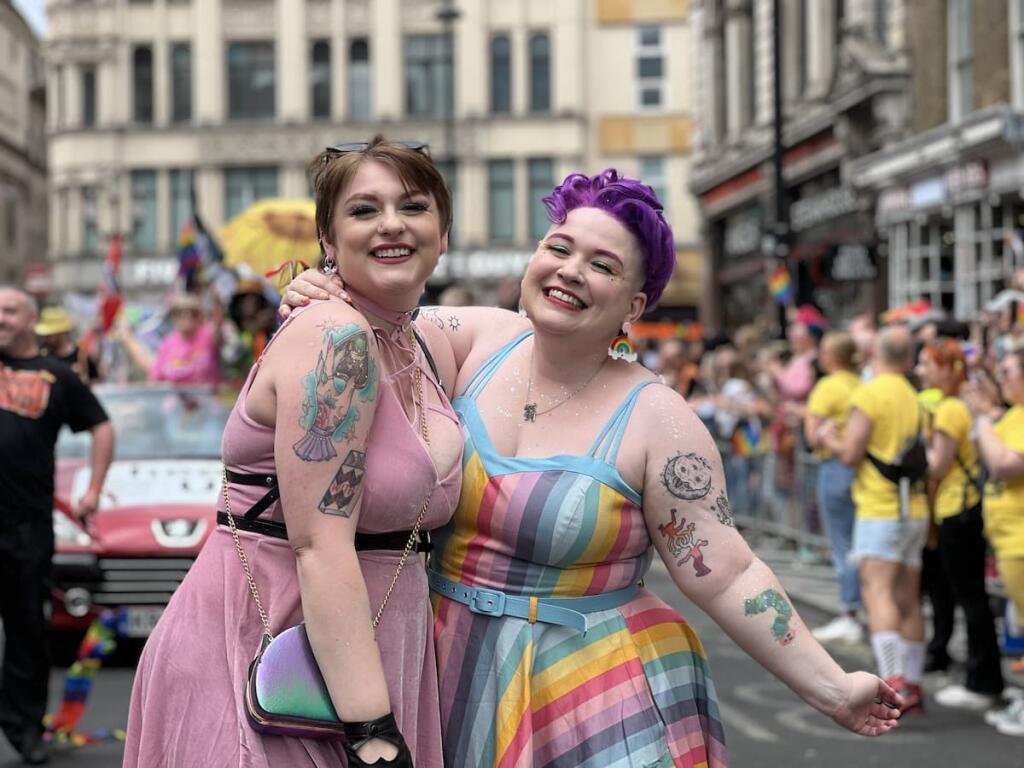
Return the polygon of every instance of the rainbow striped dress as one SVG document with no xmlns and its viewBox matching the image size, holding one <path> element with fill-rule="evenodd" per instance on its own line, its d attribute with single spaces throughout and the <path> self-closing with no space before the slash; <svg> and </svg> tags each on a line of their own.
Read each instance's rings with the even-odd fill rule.
<svg viewBox="0 0 1024 768">
<path fill-rule="evenodd" d="M 729 765 L 715 692 L 700 639 L 682 617 L 655 595 L 642 588 L 636 597 L 620 607 L 588 614 L 589 632 L 505 616 L 496 618 L 475 613 L 462 603 L 434 594 L 444 759 L 449 768 L 550 768 L 723 767 Z M 477 397 L 524 334 L 497 352 L 478 372 L 454 405 L 462 420 L 466 444 L 461 500 L 452 521 L 435 536 L 436 550 L 432 565 L 445 577 L 476 587 L 500 590 L 508 594 L 544 597 L 580 597 L 618 590 L 640 581 L 651 563 L 653 548 L 642 517 L 640 495 L 627 485 L 615 467 L 616 454 L 642 383 L 633 389 L 598 436 L 587 456 L 558 455 L 543 459 L 502 457 L 496 453 L 476 406 Z"/>
</svg>

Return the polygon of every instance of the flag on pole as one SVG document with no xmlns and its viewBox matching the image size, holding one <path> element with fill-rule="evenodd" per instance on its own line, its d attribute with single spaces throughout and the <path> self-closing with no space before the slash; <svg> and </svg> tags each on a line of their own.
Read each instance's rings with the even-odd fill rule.
<svg viewBox="0 0 1024 768">
<path fill-rule="evenodd" d="M 121 259 L 121 234 L 114 234 L 111 239 L 106 259 L 104 263 L 102 278 L 99 288 L 99 300 L 98 304 L 100 329 L 104 332 L 109 331 L 122 305 L 122 297 L 119 282 L 119 274 Z"/>
<path fill-rule="evenodd" d="M 768 278 L 768 284 L 769 290 L 776 302 L 783 305 L 791 302 L 794 296 L 792 282 L 790 277 L 788 268 L 784 265 L 780 264 Z"/>
<path fill-rule="evenodd" d="M 179 234 L 177 245 L 178 249 L 177 253 L 179 261 L 179 276 L 184 276 L 187 282 L 200 266 L 201 258 L 201 253 L 196 234 L 196 228 L 191 217 L 183 225 Z"/>
</svg>

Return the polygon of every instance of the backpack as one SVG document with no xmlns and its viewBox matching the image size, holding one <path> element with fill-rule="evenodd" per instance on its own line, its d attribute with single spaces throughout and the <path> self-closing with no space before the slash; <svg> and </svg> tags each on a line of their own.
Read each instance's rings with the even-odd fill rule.
<svg viewBox="0 0 1024 768">
<path fill-rule="evenodd" d="M 896 455 L 892 463 L 883 462 L 869 452 L 865 455 L 885 479 L 894 484 L 899 485 L 902 480 L 907 480 L 912 484 L 922 481 L 926 478 L 928 471 L 927 453 L 921 426 L 921 417 L 919 408 L 918 426 L 915 434 Z"/>
</svg>

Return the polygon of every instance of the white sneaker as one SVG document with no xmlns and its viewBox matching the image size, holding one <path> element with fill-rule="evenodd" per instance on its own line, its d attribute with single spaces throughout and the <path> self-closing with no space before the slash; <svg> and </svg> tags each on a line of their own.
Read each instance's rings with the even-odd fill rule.
<svg viewBox="0 0 1024 768">
<path fill-rule="evenodd" d="M 1024 700 L 1017 699 L 1008 709 L 1006 715 L 994 723 L 996 730 L 1001 734 L 1021 737 L 1024 736 Z"/>
<path fill-rule="evenodd" d="M 977 711 L 984 711 L 990 709 L 1000 701 L 998 696 L 982 694 L 972 691 L 961 685 L 955 684 L 944 687 L 934 694 L 934 701 L 942 706 Z"/>
<path fill-rule="evenodd" d="M 1014 698 L 1012 702 L 1004 708 L 998 709 L 993 709 L 985 712 L 984 719 L 987 724 L 998 727 L 999 724 L 1005 720 L 1013 720 L 1019 718 L 1024 712 L 1024 699 L 1018 698 Z"/>
<path fill-rule="evenodd" d="M 847 615 L 841 615 L 821 627 L 816 628 L 812 632 L 813 637 L 822 643 L 831 642 L 858 643 L 864 641 L 864 629 L 855 619 Z"/>
</svg>

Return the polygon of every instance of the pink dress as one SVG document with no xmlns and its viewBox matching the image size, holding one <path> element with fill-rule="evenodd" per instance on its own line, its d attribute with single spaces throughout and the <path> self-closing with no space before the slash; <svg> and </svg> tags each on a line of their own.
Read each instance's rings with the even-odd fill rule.
<svg viewBox="0 0 1024 768">
<path fill-rule="evenodd" d="M 211 323 L 204 323 L 191 339 L 186 339 L 176 331 L 171 332 L 162 342 L 154 360 L 149 374 L 151 381 L 167 381 L 177 384 L 219 384 L 221 379 L 215 328 Z"/>
<path fill-rule="evenodd" d="M 260 735 L 249 726 L 241 699 L 247 672 L 261 639 L 261 624 L 228 528 L 217 526 L 148 641 L 139 663 L 131 697 L 124 765 L 146 768 L 196 766 L 346 766 L 342 749 L 331 741 Z M 423 528 L 436 529 L 448 521 L 457 505 L 461 480 L 461 459 L 448 476 L 440 479 L 422 438 L 408 420 L 388 376 L 382 375 L 377 410 L 367 444 L 360 531 L 377 532 L 412 529 L 427 492 L 433 493 Z M 442 766 L 437 673 L 426 575 L 420 557 L 409 557 L 376 633 L 387 679 L 393 711 L 418 768 Z M 294 555 L 287 541 L 241 531 L 240 536 L 275 632 L 303 620 Z M 253 422 L 245 413 L 245 398 L 260 363 L 252 368 L 225 428 L 221 450 L 227 467 L 242 474 L 275 473 L 272 429 Z M 359 551 L 358 555 L 373 607 L 379 606 L 393 577 L 400 551 Z M 243 515 L 266 491 L 260 487 L 231 486 L 232 510 Z M 429 381 L 441 395 L 444 415 L 457 419 L 419 350 L 416 357 L 426 386 Z M 261 517 L 283 521 L 279 502 Z"/>
</svg>

